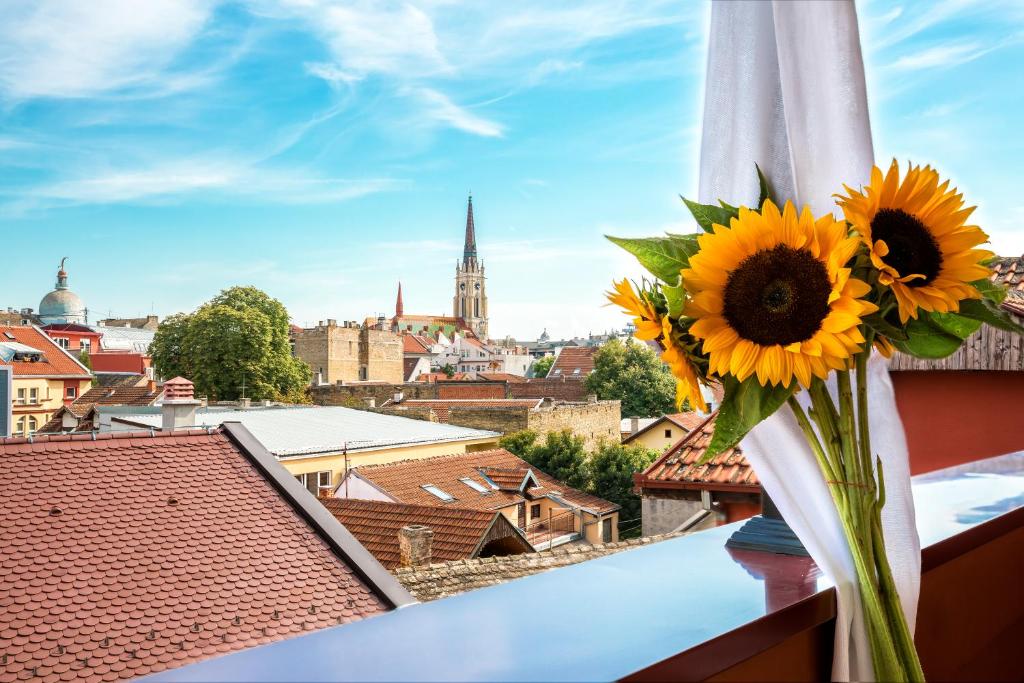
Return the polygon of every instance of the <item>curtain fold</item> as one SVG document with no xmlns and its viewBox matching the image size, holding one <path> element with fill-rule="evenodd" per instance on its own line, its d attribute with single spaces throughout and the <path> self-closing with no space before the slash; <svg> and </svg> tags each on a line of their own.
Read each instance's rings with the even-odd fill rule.
<svg viewBox="0 0 1024 683">
<path fill-rule="evenodd" d="M 777 198 L 810 205 L 816 215 L 837 211 L 832 194 L 842 189 L 842 183 L 857 185 L 868 180 L 873 157 L 864 73 L 855 8 L 852 2 L 755 2 L 714 2 L 711 15 L 700 166 L 699 201 L 751 205 L 759 195 L 754 163 L 767 174 Z M 872 680 L 873 674 L 853 564 L 834 505 L 814 457 L 789 410 L 784 408 L 753 430 L 741 445 L 764 487 L 820 568 L 836 583 L 839 599 L 833 668 L 834 680 Z M 883 463 L 887 500 L 882 516 L 890 562 L 909 625 L 913 631 L 920 583 L 920 545 L 915 525 L 905 438 L 885 360 L 875 356 L 869 364 L 872 445 Z"/>
</svg>

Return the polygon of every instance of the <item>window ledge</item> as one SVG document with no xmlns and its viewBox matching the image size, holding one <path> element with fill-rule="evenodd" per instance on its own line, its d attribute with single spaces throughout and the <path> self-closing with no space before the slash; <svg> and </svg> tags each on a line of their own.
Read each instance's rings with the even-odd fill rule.
<svg viewBox="0 0 1024 683">
<path fill-rule="evenodd" d="M 288 681 L 311 680 L 354 681 L 434 680 L 531 681 L 613 680 L 631 676 L 658 678 L 658 664 L 671 661 L 674 674 L 684 669 L 687 678 L 702 678 L 748 658 L 800 631 L 834 618 L 834 593 L 810 561 L 759 552 L 746 556 L 728 552 L 723 543 L 743 523 L 735 523 L 433 602 L 413 605 L 380 616 L 156 674 L 146 681 Z M 1024 456 L 1022 452 L 979 461 L 916 477 L 913 486 L 925 572 L 1024 524 Z"/>
</svg>

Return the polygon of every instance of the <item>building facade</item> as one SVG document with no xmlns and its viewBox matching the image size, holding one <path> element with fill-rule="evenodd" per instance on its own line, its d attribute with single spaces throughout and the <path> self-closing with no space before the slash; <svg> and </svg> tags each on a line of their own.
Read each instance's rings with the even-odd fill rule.
<svg viewBox="0 0 1024 683">
<path fill-rule="evenodd" d="M 481 340 L 488 339 L 488 319 L 485 270 L 482 261 L 478 259 L 472 198 L 470 195 L 468 203 L 463 259 L 457 265 L 455 279 L 455 294 L 453 300 L 453 316 L 464 320 L 468 326 Z"/>
<path fill-rule="evenodd" d="M 335 320 L 322 321 L 315 327 L 293 331 L 294 354 L 309 365 L 312 370 L 314 384 L 334 384 L 338 382 L 373 381 L 400 383 L 404 380 L 403 343 L 401 336 L 388 329 L 382 324 L 371 326 L 345 321 L 339 326 Z"/>
</svg>

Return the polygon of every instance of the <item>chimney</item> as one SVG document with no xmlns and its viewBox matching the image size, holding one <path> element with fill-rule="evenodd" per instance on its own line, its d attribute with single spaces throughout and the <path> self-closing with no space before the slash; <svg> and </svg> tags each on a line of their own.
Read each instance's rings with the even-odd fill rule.
<svg viewBox="0 0 1024 683">
<path fill-rule="evenodd" d="M 402 391 L 396 391 L 393 396 L 393 402 L 397 404 L 402 402 L 404 398 L 404 395 Z"/>
<path fill-rule="evenodd" d="M 593 404 L 597 403 L 598 402 L 598 398 L 596 394 L 589 394 L 587 397 L 587 402 Z"/>
<path fill-rule="evenodd" d="M 164 383 L 164 397 L 162 409 L 162 430 L 167 431 L 195 426 L 196 421 L 196 407 L 201 403 L 194 399 L 194 386 L 192 382 L 181 377 L 176 377 Z"/>
<path fill-rule="evenodd" d="M 630 417 L 630 434 L 635 434 L 639 429 L 639 423 L 640 417 Z"/>
<path fill-rule="evenodd" d="M 431 561 L 431 555 L 433 531 L 428 527 L 421 525 L 408 525 L 400 529 L 399 534 L 400 566 L 405 567 L 423 567 L 429 565 Z"/>
<path fill-rule="evenodd" d="M 239 406 L 244 409 L 247 409 L 251 407 L 251 398 L 241 398 L 239 401 Z"/>
<path fill-rule="evenodd" d="M 364 399 L 368 408 L 372 408 L 371 409 L 376 407 L 376 404 L 375 397 L 370 396 L 372 397 L 367 397 Z"/>
</svg>

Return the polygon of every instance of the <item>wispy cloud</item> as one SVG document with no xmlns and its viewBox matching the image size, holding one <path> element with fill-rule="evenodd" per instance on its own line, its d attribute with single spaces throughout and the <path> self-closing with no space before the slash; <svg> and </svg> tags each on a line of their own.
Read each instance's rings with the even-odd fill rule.
<svg viewBox="0 0 1024 683">
<path fill-rule="evenodd" d="M 503 136 L 505 129 L 503 125 L 474 113 L 463 107 L 456 104 L 446 95 L 431 88 L 418 88 L 411 93 L 424 103 L 423 114 L 427 119 L 444 124 L 456 129 L 479 136 L 499 138 Z"/>
<path fill-rule="evenodd" d="M 141 3 L 130 0 L 93 0 L 87 3 L 67 2 L 63 0 L 43 0 L 39 2 L 5 5 L 4 20 L 0 25 L 0 93 L 13 101 L 34 97 L 78 98 L 110 92 L 123 88 L 150 85 L 166 89 L 165 73 L 176 56 L 193 41 L 211 15 L 212 3 L 207 0 L 149 0 Z M 187 75 L 179 74 L 180 85 L 189 80 Z"/>
<path fill-rule="evenodd" d="M 998 48 L 998 44 L 984 44 L 977 42 L 972 41 L 953 44 L 938 45 L 901 57 L 891 64 L 891 68 L 898 71 L 909 71 L 941 67 L 947 68 L 972 61 Z"/>
</svg>

